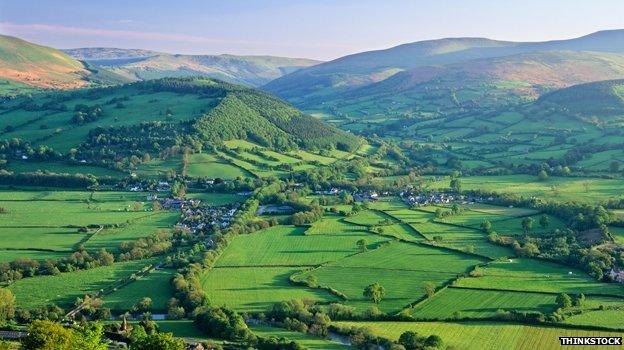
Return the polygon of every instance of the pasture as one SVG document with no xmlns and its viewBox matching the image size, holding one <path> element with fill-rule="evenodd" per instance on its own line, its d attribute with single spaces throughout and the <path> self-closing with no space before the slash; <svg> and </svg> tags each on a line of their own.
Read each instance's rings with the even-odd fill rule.
<svg viewBox="0 0 624 350">
<path fill-rule="evenodd" d="M 620 179 L 587 178 L 571 177 L 560 177 L 550 176 L 546 181 L 539 181 L 537 176 L 525 175 L 506 175 L 502 176 L 473 176 L 461 178 L 462 187 L 465 191 L 478 189 L 487 191 L 511 193 L 526 197 L 534 196 L 549 200 L 562 201 L 572 201 L 590 203 L 611 198 L 618 198 L 622 196 L 621 189 L 624 185 L 624 180 Z M 449 178 L 443 178 L 434 182 L 430 179 L 426 184 L 429 188 L 435 189 L 448 188 L 449 184 Z"/>
<path fill-rule="evenodd" d="M 434 334 L 440 336 L 446 346 L 456 349 L 472 350 L 493 349 L 538 349 L 543 350 L 576 349 L 591 349 L 587 346 L 561 347 L 559 340 L 559 336 L 623 336 L 623 332 L 614 332 L 573 329 L 517 324 L 505 324 L 483 321 L 473 322 L 335 322 L 336 325 L 351 327 L 368 327 L 375 335 L 397 340 L 404 331 L 414 331 L 423 337 Z M 605 349 L 619 349 L 619 346 L 604 346 Z"/>
<path fill-rule="evenodd" d="M 122 279 L 126 278 L 153 263 L 154 259 L 114 263 L 113 265 L 65 273 L 55 276 L 41 276 L 22 279 L 11 283 L 8 287 L 16 297 L 17 306 L 25 309 L 54 304 L 67 308 L 72 306 L 76 298 L 82 297 L 86 294 L 91 294 L 112 286 Z"/>
<path fill-rule="evenodd" d="M 173 290 L 170 281 L 176 271 L 168 269 L 156 269 L 143 276 L 141 276 L 134 281 L 124 286 L 117 289 L 103 298 L 105 306 L 116 312 L 122 313 L 131 309 L 133 305 L 139 301 L 144 297 L 149 297 L 152 301 L 152 312 L 166 313 L 167 307 L 167 302 L 173 295 Z"/>
<path fill-rule="evenodd" d="M 326 264 L 318 268 L 309 270 L 294 276 L 297 281 L 304 281 L 310 276 L 315 276 L 321 286 L 330 287 L 347 295 L 347 304 L 354 306 L 360 311 L 366 310 L 374 304 L 362 296 L 365 287 L 376 282 L 381 284 L 386 290 L 386 295 L 379 304 L 380 310 L 388 312 L 396 312 L 425 295 L 423 287 L 425 282 L 431 282 L 439 287 L 467 271 L 473 266 L 484 261 L 471 256 L 455 253 L 438 248 L 434 248 L 408 243 L 394 242 L 376 249 L 344 258 L 335 262 Z"/>
<path fill-rule="evenodd" d="M 624 286 L 620 284 L 606 283 L 599 282 L 581 270 L 550 262 L 518 258 L 511 261 L 498 261 L 489 263 L 487 267 L 483 268 L 483 276 L 462 278 L 457 281 L 456 285 L 463 287 L 504 290 L 575 294 L 582 293 L 586 295 L 596 294 L 603 295 L 624 296 Z"/>
<path fill-rule="evenodd" d="M 412 309 L 412 316 L 418 319 L 426 319 L 441 320 L 457 318 L 485 318 L 495 316 L 498 310 L 528 312 L 552 313 L 556 308 L 555 300 L 556 294 L 518 292 L 471 289 L 449 287 L 439 292 L 432 298 L 424 301 Z"/>
</svg>

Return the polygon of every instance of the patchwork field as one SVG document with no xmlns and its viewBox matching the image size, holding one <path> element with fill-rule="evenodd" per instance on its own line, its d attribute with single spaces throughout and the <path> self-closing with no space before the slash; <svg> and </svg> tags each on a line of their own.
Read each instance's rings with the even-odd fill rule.
<svg viewBox="0 0 624 350">
<path fill-rule="evenodd" d="M 526 197 L 535 196 L 546 199 L 562 201 L 594 202 L 611 198 L 620 198 L 622 195 L 620 190 L 624 185 L 624 181 L 620 179 L 585 178 L 571 177 L 558 177 L 552 176 L 544 181 L 538 181 L 537 176 L 523 175 L 507 175 L 505 176 L 473 176 L 461 178 L 462 188 L 466 190 L 477 189 L 488 191 L 496 191 L 521 195 Z M 449 178 L 443 178 L 442 180 L 426 182 L 430 188 L 449 188 Z"/>
<path fill-rule="evenodd" d="M 418 319 L 433 319 L 437 320 L 459 318 L 485 318 L 495 316 L 498 310 L 514 310 L 524 312 L 533 312 L 552 313 L 556 308 L 556 294 L 534 293 L 457 288 L 449 287 L 438 293 L 432 298 L 421 303 L 412 310 L 412 316 Z"/>
<path fill-rule="evenodd" d="M 55 276 L 41 276 L 22 279 L 12 283 L 7 287 L 16 295 L 17 306 L 23 308 L 33 308 L 48 305 L 52 303 L 66 308 L 72 306 L 76 298 L 82 297 L 86 294 L 94 293 L 100 290 L 111 286 L 115 284 L 120 280 L 129 276 L 154 262 L 154 259 L 115 263 L 113 265 L 86 270 L 75 271 L 70 273 L 65 273 Z"/>
<path fill-rule="evenodd" d="M 497 349 L 503 347 L 507 349 L 542 349 L 546 350 L 571 349 L 590 349 L 590 346 L 579 346 L 561 347 L 558 337 L 565 336 L 616 336 L 621 337 L 624 333 L 536 326 L 517 324 L 502 324 L 484 321 L 482 322 L 354 322 L 336 322 L 337 325 L 352 327 L 366 327 L 372 330 L 375 334 L 395 340 L 405 331 L 414 331 L 421 335 L 429 335 L 434 334 L 440 336 L 447 347 L 466 350 Z M 620 349 L 618 346 L 603 346 L 603 348 Z"/>
<path fill-rule="evenodd" d="M 354 306 L 361 311 L 373 306 L 371 301 L 365 299 L 362 294 L 365 287 L 376 282 L 381 284 L 386 290 L 386 295 L 378 306 L 384 311 L 396 312 L 425 295 L 424 286 L 425 282 L 431 282 L 439 287 L 463 273 L 467 272 L 469 268 L 484 261 L 470 256 L 454 253 L 445 250 L 407 243 L 395 242 L 365 253 L 357 254 L 303 273 L 293 277 L 297 280 L 304 281 L 310 276 L 315 276 L 321 286 L 330 287 L 343 293 L 348 297 L 347 304 Z"/>
<path fill-rule="evenodd" d="M 463 287 L 504 290 L 526 291 L 575 294 L 582 293 L 586 295 L 594 294 L 603 295 L 624 296 L 624 286 L 620 284 L 598 282 L 584 272 L 570 267 L 548 262 L 529 259 L 514 259 L 510 262 L 506 261 L 500 261 L 493 262 L 483 269 L 483 277 L 469 277 L 459 279 L 456 285 Z"/>
</svg>

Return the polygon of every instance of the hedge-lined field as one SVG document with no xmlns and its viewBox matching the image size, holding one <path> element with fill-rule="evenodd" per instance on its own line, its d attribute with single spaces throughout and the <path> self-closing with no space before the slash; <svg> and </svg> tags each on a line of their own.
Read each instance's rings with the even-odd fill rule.
<svg viewBox="0 0 624 350">
<path fill-rule="evenodd" d="M 268 311 L 274 303 L 288 300 L 305 298 L 320 301 L 337 301 L 337 298 L 320 289 L 310 289 L 289 283 L 289 277 L 301 269 L 294 267 L 276 267 L 264 266 L 262 267 L 216 267 L 205 273 L 201 280 L 202 285 L 213 305 L 224 305 L 239 311 L 260 312 Z"/>
<path fill-rule="evenodd" d="M 365 287 L 376 282 L 380 283 L 386 290 L 386 295 L 378 306 L 384 311 L 396 312 L 407 305 L 419 299 L 425 294 L 424 287 L 425 282 L 431 282 L 439 287 L 465 272 L 473 266 L 484 261 L 474 257 L 434 248 L 406 243 L 395 242 L 386 246 L 364 253 L 358 254 L 294 276 L 296 280 L 304 281 L 310 276 L 315 276 L 321 286 L 330 287 L 343 293 L 348 297 L 347 304 L 356 306 L 361 312 L 374 304 L 365 298 L 362 294 Z"/>
<path fill-rule="evenodd" d="M 217 266 L 223 267 L 234 266 L 312 266 L 330 261 L 334 261 L 357 252 L 356 242 L 361 239 L 365 239 L 371 245 L 388 239 L 363 232 L 344 235 L 321 234 L 306 235 L 304 227 L 284 226 L 276 226 L 252 234 L 238 236 L 224 252 L 217 262 Z"/>
<path fill-rule="evenodd" d="M 624 285 L 612 283 L 601 283 L 580 270 L 566 266 L 549 262 L 529 259 L 514 259 L 510 261 L 493 262 L 483 269 L 483 276 L 463 278 L 458 281 L 457 286 L 477 288 L 509 290 L 576 294 L 580 293 L 589 294 L 599 294 L 619 296 L 624 296 Z"/>
<path fill-rule="evenodd" d="M 119 280 L 127 277 L 156 261 L 152 259 L 115 263 L 113 265 L 65 273 L 55 276 L 41 276 L 22 279 L 12 283 L 7 287 L 16 295 L 17 306 L 23 308 L 31 308 L 53 304 L 63 307 L 68 307 L 72 306 L 76 298 L 81 297 L 88 293 L 95 293 L 114 284 Z"/>
<path fill-rule="evenodd" d="M 555 300 L 556 294 L 533 293 L 506 291 L 501 291 L 455 288 L 449 287 L 438 293 L 432 298 L 420 304 L 412 310 L 412 315 L 418 319 L 435 319 L 439 320 L 443 319 L 462 318 L 485 318 L 495 316 L 498 310 L 515 310 L 523 312 L 537 312 L 548 313 L 553 312 L 556 308 Z"/>
<path fill-rule="evenodd" d="M 579 349 L 591 349 L 591 346 L 579 346 L 561 347 L 558 337 L 565 336 L 615 336 L 622 337 L 624 333 L 618 332 L 613 332 L 546 327 L 518 324 L 501 324 L 483 321 L 484 322 L 464 322 L 460 323 L 450 322 L 336 322 L 337 325 L 344 326 L 369 327 L 375 334 L 395 340 L 405 331 L 414 331 L 421 335 L 429 335 L 434 334 L 440 336 L 447 347 L 469 350 L 498 349 L 538 349 L 542 350 Z M 622 346 L 602 346 L 606 349 L 620 349 Z"/>
</svg>

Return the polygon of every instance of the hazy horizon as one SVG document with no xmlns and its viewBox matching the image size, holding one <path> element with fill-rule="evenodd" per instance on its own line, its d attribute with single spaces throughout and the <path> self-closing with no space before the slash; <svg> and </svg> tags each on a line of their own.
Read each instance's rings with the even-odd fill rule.
<svg viewBox="0 0 624 350">
<path fill-rule="evenodd" d="M 173 4 L 164 0 L 123 2 L 119 0 L 82 2 L 75 0 L 43 1 L 23 0 L 0 0 L 0 33 L 17 37 L 40 44 L 63 49 L 86 47 L 110 47 L 130 49 L 143 49 L 180 54 L 212 54 L 267 55 L 328 60 L 359 52 L 382 49 L 417 41 L 453 37 L 480 37 L 509 41 L 542 41 L 574 38 L 598 31 L 623 28 L 624 2 L 611 0 L 574 2 L 555 0 L 544 3 L 534 0 L 510 3 L 482 0 L 460 3 L 449 0 L 432 3 L 421 1 L 391 0 L 380 4 L 371 0 L 319 1 L 230 1 L 226 2 L 182 0 Z"/>
</svg>

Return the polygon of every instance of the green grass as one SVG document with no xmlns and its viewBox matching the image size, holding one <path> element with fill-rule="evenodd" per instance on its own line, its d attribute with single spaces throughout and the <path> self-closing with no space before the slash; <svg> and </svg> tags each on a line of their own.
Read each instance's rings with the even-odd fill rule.
<svg viewBox="0 0 624 350">
<path fill-rule="evenodd" d="M 43 171 L 55 173 L 82 174 L 91 174 L 97 177 L 122 177 L 127 174 L 107 168 L 89 165 L 77 164 L 67 164 L 59 162 L 36 162 L 10 161 L 7 166 L 7 170 L 18 173 Z"/>
<path fill-rule="evenodd" d="M 257 336 L 266 338 L 270 337 L 283 338 L 290 341 L 295 341 L 299 343 L 309 350 L 343 350 L 350 349 L 351 347 L 304 333 L 286 330 L 287 329 L 265 326 L 252 326 L 251 329 Z"/>
<path fill-rule="evenodd" d="M 174 292 L 172 287 L 170 281 L 176 271 L 164 269 L 153 270 L 153 271 L 129 284 L 118 289 L 111 294 L 107 295 L 103 298 L 105 302 L 105 306 L 113 310 L 120 312 L 124 312 L 130 310 L 134 304 L 144 297 L 148 297 L 152 299 L 152 312 L 166 313 L 167 307 L 167 301 L 172 297 Z"/>
<path fill-rule="evenodd" d="M 447 347 L 455 349 L 473 350 L 492 349 L 530 349 L 551 350 L 584 348 L 588 349 L 592 347 L 585 346 L 561 347 L 558 337 L 565 336 L 616 336 L 621 337 L 624 333 L 587 330 L 570 329 L 551 327 L 516 324 L 502 324 L 484 321 L 478 322 L 343 322 L 334 322 L 338 325 L 353 327 L 367 327 L 376 335 L 386 337 L 396 341 L 404 331 L 414 331 L 423 336 L 434 335 L 440 336 Z M 619 347 L 603 347 L 606 349 L 610 348 L 614 349 Z"/>
<path fill-rule="evenodd" d="M 624 313 L 621 308 L 616 310 L 598 310 L 586 311 L 581 314 L 570 316 L 565 319 L 565 323 L 569 324 L 585 326 L 596 326 L 607 327 L 617 329 L 624 329 Z"/>
<path fill-rule="evenodd" d="M 179 220 L 180 214 L 177 212 L 162 211 L 134 221 L 129 224 L 119 228 L 111 228 L 105 229 L 92 236 L 85 244 L 86 248 L 90 250 L 97 250 L 104 248 L 110 251 L 116 251 L 120 244 L 125 241 L 133 241 L 150 235 L 160 230 L 170 231 L 176 222 Z"/>
<path fill-rule="evenodd" d="M 194 154 L 190 156 L 187 175 L 191 177 L 200 177 L 213 178 L 230 179 L 250 177 L 254 176 L 252 173 L 240 167 L 218 159 L 214 156 L 209 154 L 202 153 L 200 154 Z"/>
<path fill-rule="evenodd" d="M 506 175 L 504 176 L 479 176 L 463 177 L 461 180 L 462 188 L 466 190 L 477 189 L 488 191 L 511 193 L 526 197 L 535 196 L 550 200 L 564 201 L 593 202 L 610 198 L 620 198 L 622 194 L 620 190 L 624 184 L 624 180 L 618 179 L 585 178 L 571 177 L 557 177 L 551 176 L 545 181 L 538 181 L 537 176 L 525 175 Z M 432 181 L 428 183 L 431 188 L 448 188 L 450 179 L 446 178 L 440 181 Z M 583 183 L 587 182 L 589 186 L 586 192 Z"/>
<path fill-rule="evenodd" d="M 507 311 L 514 310 L 524 312 L 533 312 L 537 311 L 545 314 L 553 312 L 556 308 L 555 300 L 556 294 L 533 293 L 506 291 L 501 291 L 455 288 L 446 288 L 433 297 L 420 304 L 412 310 L 412 315 L 419 319 L 429 319 L 438 320 L 451 319 L 455 317 L 455 312 L 458 312 L 460 318 L 484 318 L 496 316 L 497 310 L 503 310 Z"/>
<path fill-rule="evenodd" d="M 522 222 L 523 218 L 516 218 L 508 220 L 498 221 L 492 223 L 492 229 L 500 234 L 507 235 L 520 235 L 524 234 L 522 227 Z M 549 225 L 545 227 L 540 226 L 539 221 L 542 215 L 530 216 L 534 220 L 533 227 L 530 232 L 534 234 L 544 233 L 567 227 L 564 222 L 556 217 L 549 215 L 547 215 L 549 219 Z"/>
<path fill-rule="evenodd" d="M 377 225 L 381 222 L 387 220 L 391 222 L 397 221 L 390 216 L 381 212 L 373 210 L 365 210 L 353 215 L 348 217 L 344 220 L 357 225 L 368 226 L 372 226 Z"/>
<path fill-rule="evenodd" d="M 305 228 L 289 226 L 276 226 L 252 234 L 238 236 L 223 253 L 217 262 L 217 266 L 221 267 L 238 266 L 313 266 L 330 261 L 334 261 L 357 252 L 356 242 L 360 239 L 366 239 L 371 245 L 377 242 L 385 241 L 385 238 L 363 232 L 355 232 L 323 235 L 319 234 L 305 235 Z"/>
<path fill-rule="evenodd" d="M 25 309 L 47 305 L 52 303 L 66 308 L 72 306 L 76 298 L 82 297 L 86 294 L 94 293 L 100 290 L 114 285 L 117 281 L 134 273 L 153 262 L 153 259 L 135 261 L 118 263 L 108 266 L 85 270 L 76 271 L 68 273 L 63 273 L 57 276 L 43 276 L 21 279 L 9 285 L 8 287 L 16 297 L 17 306 Z"/>
<path fill-rule="evenodd" d="M 505 257 L 514 255 L 512 251 L 505 247 L 493 244 L 488 241 L 485 233 L 480 230 L 466 227 L 460 227 L 434 222 L 423 222 L 410 224 L 414 229 L 424 235 L 430 240 L 435 240 L 441 238 L 441 241 L 435 243 L 435 244 L 460 250 L 465 250 L 474 248 L 474 253 L 493 258 Z"/>
<path fill-rule="evenodd" d="M 603 283 L 595 280 L 583 271 L 562 265 L 543 261 L 528 259 L 514 259 L 510 262 L 493 262 L 483 269 L 484 273 L 483 277 L 473 277 L 463 278 L 458 281 L 457 286 L 476 288 L 544 292 L 576 294 L 580 293 L 589 294 L 599 294 L 619 296 L 624 296 L 624 286 L 617 284 Z"/>
<path fill-rule="evenodd" d="M 258 312 L 268 311 L 274 303 L 295 299 L 305 298 L 318 301 L 336 301 L 338 299 L 321 290 L 303 288 L 289 283 L 289 276 L 301 269 L 294 267 L 214 267 L 201 278 L 201 283 L 213 305 L 229 307 L 239 311 Z"/>
<path fill-rule="evenodd" d="M 367 285 L 378 282 L 386 289 L 387 294 L 378 306 L 384 311 L 395 312 L 418 299 L 424 295 L 423 286 L 425 282 L 434 282 L 438 287 L 463 273 L 473 266 L 484 261 L 471 256 L 454 253 L 450 251 L 407 243 L 394 242 L 386 246 L 364 253 L 355 255 L 294 276 L 298 280 L 304 280 L 311 275 L 315 276 L 318 280 L 319 285 L 331 287 L 347 295 L 349 299 L 347 303 L 356 307 L 361 311 L 373 305 L 371 301 L 365 299 L 362 295 L 364 289 Z"/>
</svg>

